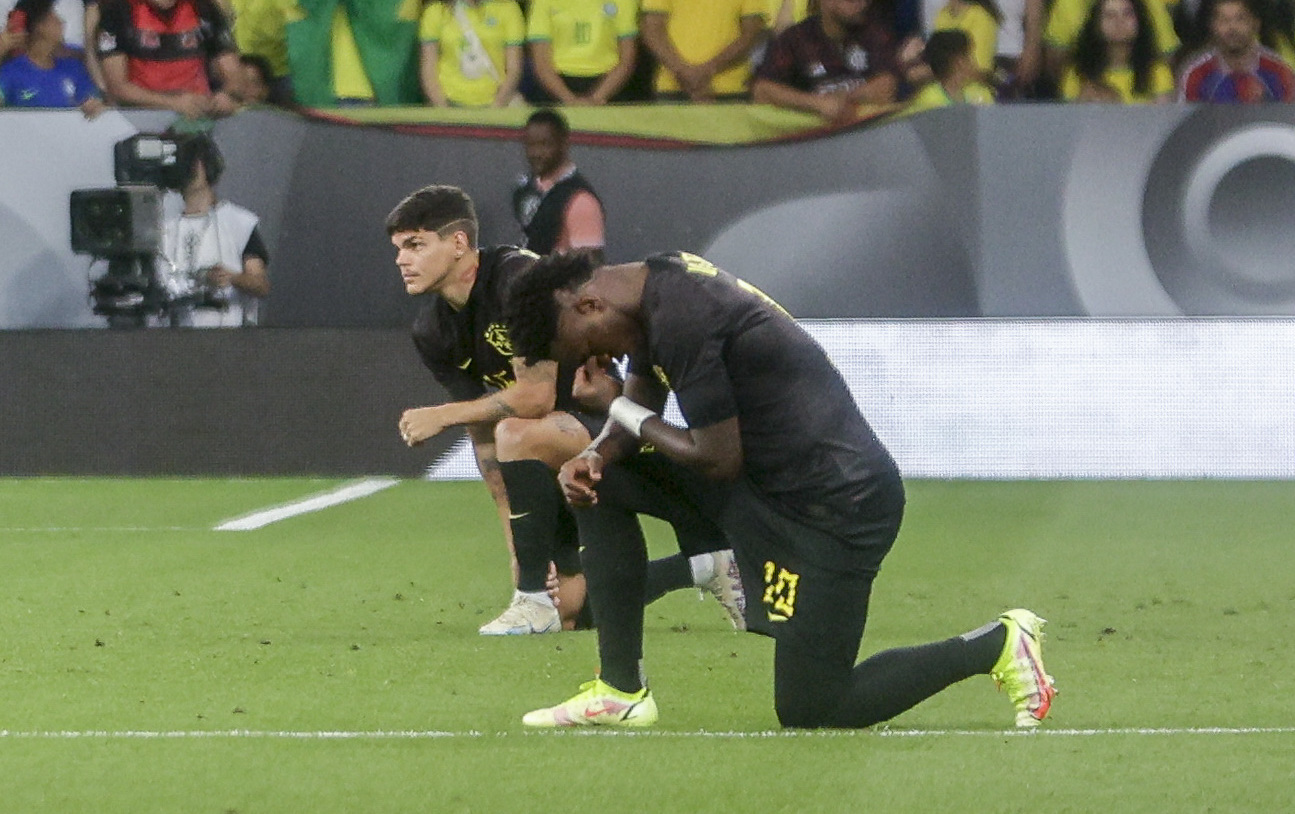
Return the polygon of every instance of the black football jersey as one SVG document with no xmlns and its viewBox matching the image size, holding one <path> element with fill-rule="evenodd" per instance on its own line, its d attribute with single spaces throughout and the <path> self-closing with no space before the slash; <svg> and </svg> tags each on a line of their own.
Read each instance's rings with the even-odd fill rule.
<svg viewBox="0 0 1295 814">
<path fill-rule="evenodd" d="M 631 372 L 657 379 L 674 391 L 687 425 L 699 429 L 737 416 L 739 422 L 745 474 L 757 490 L 795 514 L 827 527 L 862 516 L 887 514 L 903 506 L 903 490 L 896 464 L 860 412 L 842 376 L 816 341 L 767 295 L 694 254 L 674 253 L 649 257 L 641 314 L 647 329 L 646 352 L 631 356 Z"/>
<path fill-rule="evenodd" d="M 511 361 L 513 353 L 504 319 L 508 286 L 515 277 L 530 268 L 539 259 L 537 254 L 512 246 L 482 248 L 475 281 L 466 305 L 457 311 L 443 298 L 434 294 L 427 295 L 414 322 L 413 339 L 422 361 L 454 400 L 473 400 L 492 390 L 502 389 L 515 381 Z"/>
<path fill-rule="evenodd" d="M 535 253 L 511 245 L 482 248 L 476 278 L 467 303 L 457 311 L 439 295 L 428 294 L 415 320 L 412 333 L 415 345 L 423 362 L 455 401 L 475 400 L 491 391 L 503 389 L 516 382 L 512 364 L 513 351 L 504 319 L 509 286 L 521 274 L 530 269 L 540 258 Z M 555 408 L 577 413 L 582 409 L 571 396 L 576 366 L 559 365 Z"/>
</svg>

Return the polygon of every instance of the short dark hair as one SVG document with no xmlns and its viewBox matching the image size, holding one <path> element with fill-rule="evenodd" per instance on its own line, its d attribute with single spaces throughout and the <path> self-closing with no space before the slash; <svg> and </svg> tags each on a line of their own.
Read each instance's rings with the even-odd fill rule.
<svg viewBox="0 0 1295 814">
<path fill-rule="evenodd" d="M 515 280 L 510 288 L 505 313 L 505 318 L 514 354 L 532 363 L 539 360 L 552 358 L 552 345 L 556 337 L 559 309 L 554 293 L 559 290 L 573 291 L 589 280 L 599 263 L 595 254 L 586 250 L 577 250 L 572 252 L 558 253 L 544 257 Z"/>
<path fill-rule="evenodd" d="M 527 127 L 537 124 L 549 125 L 562 140 L 568 139 L 570 131 L 569 124 L 564 116 L 554 108 L 540 108 L 529 116 L 526 123 Z"/>
<path fill-rule="evenodd" d="M 932 33 L 923 50 L 923 58 L 937 78 L 941 80 L 948 78 L 956 59 L 970 53 L 971 43 L 969 35 L 962 29 L 942 29 Z"/>
<path fill-rule="evenodd" d="M 25 13 L 26 21 L 26 30 L 29 32 L 49 15 L 54 12 L 54 0 L 18 0 L 12 11 Z"/>
<path fill-rule="evenodd" d="M 443 238 L 455 231 L 465 231 L 471 247 L 476 248 L 478 231 L 478 221 L 474 205 L 470 197 L 460 188 L 447 185 L 430 185 L 413 192 L 398 204 L 386 218 L 385 226 L 389 236 L 401 232 L 423 230 L 434 231 Z"/>
<path fill-rule="evenodd" d="M 1216 0 L 1209 9 L 1209 18 L 1211 22 L 1218 7 L 1228 2 L 1236 2 L 1242 5 L 1249 15 L 1259 20 L 1264 20 L 1266 16 L 1264 12 L 1264 8 L 1258 0 Z"/>
</svg>

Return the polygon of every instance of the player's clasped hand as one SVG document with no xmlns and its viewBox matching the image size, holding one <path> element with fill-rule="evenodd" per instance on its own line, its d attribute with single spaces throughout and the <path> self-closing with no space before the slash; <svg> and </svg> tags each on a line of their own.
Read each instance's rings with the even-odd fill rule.
<svg viewBox="0 0 1295 814">
<path fill-rule="evenodd" d="M 621 383 L 607 372 L 606 367 L 611 361 L 607 357 L 590 357 L 575 373 L 572 390 L 572 395 L 581 405 L 590 410 L 598 412 L 606 412 L 612 402 L 621 392 Z"/>
<path fill-rule="evenodd" d="M 566 499 L 571 505 L 581 507 L 597 504 L 596 484 L 601 480 L 602 456 L 595 452 L 586 451 L 566 462 L 559 471 L 558 480 Z"/>
<path fill-rule="evenodd" d="M 403 413 L 398 425 L 402 440 L 409 446 L 415 446 L 436 435 L 445 429 L 447 425 L 441 418 L 441 412 L 438 406 L 409 409 Z"/>
</svg>

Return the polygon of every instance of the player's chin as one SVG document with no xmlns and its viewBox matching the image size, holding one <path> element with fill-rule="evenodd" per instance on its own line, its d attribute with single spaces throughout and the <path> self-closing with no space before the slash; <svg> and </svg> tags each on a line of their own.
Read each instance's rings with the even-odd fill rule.
<svg viewBox="0 0 1295 814">
<path fill-rule="evenodd" d="M 425 293 L 427 286 L 425 282 L 418 278 L 405 278 L 403 282 L 407 295 L 419 295 Z"/>
</svg>

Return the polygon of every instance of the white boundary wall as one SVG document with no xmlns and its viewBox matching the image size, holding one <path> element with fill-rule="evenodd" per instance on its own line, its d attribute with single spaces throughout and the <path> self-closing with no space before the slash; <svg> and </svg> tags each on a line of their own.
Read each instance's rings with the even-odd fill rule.
<svg viewBox="0 0 1295 814">
<path fill-rule="evenodd" d="M 855 320 L 803 322 L 843 372 L 864 412 L 907 476 L 930 478 L 1039 479 L 1068 478 L 1197 478 L 1284 479 L 1295 477 L 1295 319 L 1181 319 L 1160 320 Z M 427 471 L 431 479 L 477 478 L 472 454 L 465 440 Z"/>
</svg>

